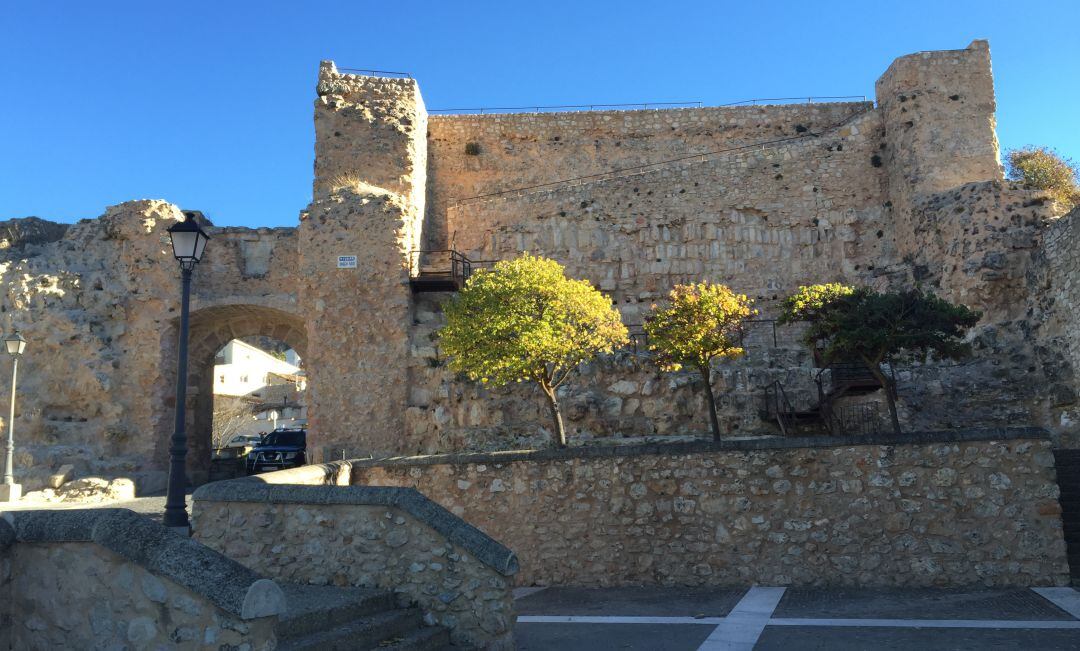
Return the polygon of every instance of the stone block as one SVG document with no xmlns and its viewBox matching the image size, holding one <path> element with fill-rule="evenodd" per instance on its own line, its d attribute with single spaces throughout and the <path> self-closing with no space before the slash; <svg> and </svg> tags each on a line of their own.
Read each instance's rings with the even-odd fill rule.
<svg viewBox="0 0 1080 651">
<path fill-rule="evenodd" d="M 15 502 L 20 500 L 22 495 L 22 486 L 19 484 L 0 484 L 0 502 Z"/>
</svg>

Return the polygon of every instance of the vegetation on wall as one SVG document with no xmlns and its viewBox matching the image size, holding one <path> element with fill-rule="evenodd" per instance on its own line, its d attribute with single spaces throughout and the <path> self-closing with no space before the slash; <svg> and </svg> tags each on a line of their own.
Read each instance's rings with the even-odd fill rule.
<svg viewBox="0 0 1080 651">
<path fill-rule="evenodd" d="M 1072 161 L 1061 156 L 1051 148 L 1045 147 L 1028 146 L 1023 148 L 1008 151 L 1006 155 L 1008 178 L 1012 180 L 1022 182 L 1025 186 L 1046 191 L 1067 210 L 1080 204 L 1080 171 Z"/>
<path fill-rule="evenodd" d="M 449 357 L 450 368 L 478 381 L 494 386 L 533 381 L 541 388 L 549 405 L 558 447 L 566 447 L 566 434 L 555 391 L 578 365 L 627 342 L 628 333 L 611 301 L 586 281 L 566 278 L 562 264 L 526 253 L 515 260 L 498 262 L 492 269 L 476 271 L 462 290 L 445 307 L 446 324 L 439 333 L 440 346 Z"/>
<path fill-rule="evenodd" d="M 807 345 L 818 350 L 824 363 L 859 361 L 864 364 L 884 388 L 893 428 L 896 434 L 902 433 L 896 407 L 896 388 L 894 379 L 883 371 L 883 365 L 892 365 L 901 360 L 925 359 L 929 355 L 944 359 L 959 359 L 971 352 L 963 339 L 968 329 L 977 323 L 981 314 L 962 305 L 955 305 L 919 289 L 882 293 L 866 287 L 855 288 L 835 283 L 800 287 L 798 291 L 785 299 L 780 323 L 807 321 L 804 340 Z"/>
<path fill-rule="evenodd" d="M 752 307 L 752 300 L 745 295 L 737 294 L 724 285 L 705 283 L 675 286 L 669 294 L 669 303 L 664 307 L 653 306 L 653 311 L 644 324 L 649 341 L 649 348 L 657 354 L 657 362 L 665 371 L 677 371 L 687 365 L 700 373 L 705 382 L 711 428 L 714 440 L 719 440 L 721 435 L 710 373 L 711 362 L 716 359 L 734 359 L 746 354 L 741 344 L 744 321 L 757 312 Z"/>
</svg>

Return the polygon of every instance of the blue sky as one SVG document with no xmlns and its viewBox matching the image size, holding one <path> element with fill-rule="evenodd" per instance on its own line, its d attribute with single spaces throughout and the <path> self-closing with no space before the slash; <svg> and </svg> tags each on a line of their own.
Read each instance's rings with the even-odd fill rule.
<svg viewBox="0 0 1080 651">
<path fill-rule="evenodd" d="M 1065 155 L 1080 160 L 1080 2 L 911 1 L 905 2 L 588 2 L 273 2 L 64 2 L 3 0 L 0 13 L 0 219 L 34 215 L 65 222 L 99 215 L 107 205 L 135 198 L 162 198 L 205 213 L 218 225 L 291 226 L 310 198 L 313 150 L 312 103 L 319 59 L 335 59 L 341 67 L 405 70 L 418 77 L 428 108 L 694 100 L 714 104 L 756 97 L 873 94 L 873 83 L 895 57 L 918 50 L 963 48 L 974 38 L 989 38 L 997 84 L 999 136 L 1004 148 L 1031 143 L 1052 145 Z"/>
</svg>

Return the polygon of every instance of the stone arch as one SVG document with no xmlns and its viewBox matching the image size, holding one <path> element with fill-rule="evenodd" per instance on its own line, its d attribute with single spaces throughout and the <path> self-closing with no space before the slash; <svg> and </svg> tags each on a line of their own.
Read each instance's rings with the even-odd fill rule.
<svg viewBox="0 0 1080 651">
<path fill-rule="evenodd" d="M 297 314 L 277 308 L 250 304 L 223 304 L 193 310 L 190 316 L 188 395 L 186 421 L 188 444 L 187 468 L 189 478 L 193 484 L 200 485 L 208 480 L 212 447 L 211 440 L 213 413 L 213 367 L 216 353 L 232 339 L 253 336 L 267 336 L 287 343 L 305 358 L 307 346 L 307 334 L 304 319 Z"/>
</svg>

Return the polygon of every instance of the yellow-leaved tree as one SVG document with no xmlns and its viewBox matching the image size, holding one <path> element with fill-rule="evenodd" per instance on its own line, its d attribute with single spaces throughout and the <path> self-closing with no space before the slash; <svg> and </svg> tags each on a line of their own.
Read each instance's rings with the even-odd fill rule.
<svg viewBox="0 0 1080 651">
<path fill-rule="evenodd" d="M 497 262 L 491 270 L 477 270 L 461 291 L 444 308 L 447 323 L 439 332 L 440 347 L 448 355 L 450 368 L 476 380 L 496 386 L 524 382 L 536 383 L 544 393 L 550 408 L 558 447 L 566 447 L 566 435 L 555 391 L 578 365 L 627 342 L 627 331 L 611 301 L 587 281 L 567 278 L 562 265 L 552 260 L 525 254 L 513 260 Z"/>
<path fill-rule="evenodd" d="M 752 300 L 745 295 L 735 293 L 725 285 L 704 282 L 690 285 L 676 285 L 669 294 L 669 303 L 663 308 L 653 306 L 653 311 L 644 324 L 649 343 L 649 348 L 657 354 L 657 361 L 664 371 L 677 371 L 686 366 L 696 369 L 704 379 L 707 393 L 710 422 L 714 440 L 721 437 L 710 373 L 712 360 L 720 358 L 735 359 L 746 353 L 740 344 L 745 320 L 757 313 L 752 307 Z"/>
</svg>

